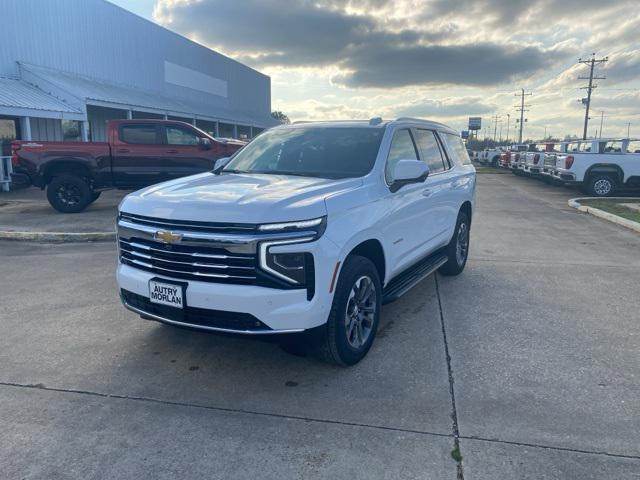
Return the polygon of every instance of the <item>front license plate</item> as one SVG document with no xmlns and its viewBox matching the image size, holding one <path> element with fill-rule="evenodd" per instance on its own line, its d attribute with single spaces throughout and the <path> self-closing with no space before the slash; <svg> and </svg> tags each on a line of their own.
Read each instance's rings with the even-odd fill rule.
<svg viewBox="0 0 640 480">
<path fill-rule="evenodd" d="M 184 308 L 184 285 L 169 283 L 163 281 L 151 280 L 149 282 L 149 297 L 151 302 L 154 303 L 182 309 Z"/>
</svg>

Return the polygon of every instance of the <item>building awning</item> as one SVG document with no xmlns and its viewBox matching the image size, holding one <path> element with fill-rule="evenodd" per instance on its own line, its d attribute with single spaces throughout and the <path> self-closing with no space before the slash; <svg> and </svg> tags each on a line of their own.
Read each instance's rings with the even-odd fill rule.
<svg viewBox="0 0 640 480">
<path fill-rule="evenodd" d="M 145 91 L 137 88 L 105 82 L 60 71 L 24 63 L 20 63 L 22 77 L 27 81 L 46 91 L 50 91 L 57 97 L 70 98 L 69 103 L 75 102 L 80 105 L 85 104 L 171 115 L 175 116 L 264 127 L 272 126 L 275 121 L 271 118 L 257 119 L 249 114 L 233 111 L 220 107 L 207 107 L 200 104 L 194 104 L 182 100 L 167 97 L 160 93 Z"/>
<path fill-rule="evenodd" d="M 0 77 L 0 114 L 11 116 L 31 116 L 35 117 L 77 120 L 83 120 L 85 117 L 83 110 L 67 103 L 59 99 L 20 79 L 8 77 Z"/>
</svg>

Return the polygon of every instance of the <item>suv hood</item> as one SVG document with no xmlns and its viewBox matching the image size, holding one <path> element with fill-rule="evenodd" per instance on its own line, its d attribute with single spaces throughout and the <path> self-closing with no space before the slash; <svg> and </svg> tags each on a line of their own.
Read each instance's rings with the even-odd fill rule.
<svg viewBox="0 0 640 480">
<path fill-rule="evenodd" d="M 174 220 L 247 223 L 255 224 L 310 219 L 326 215 L 327 211 L 324 199 L 331 195 L 356 188 L 362 184 L 362 180 L 353 178 L 338 180 L 282 175 L 254 174 L 229 174 L 215 175 L 211 173 L 204 173 L 155 185 L 130 194 L 121 203 L 120 210 L 128 213 Z"/>
</svg>

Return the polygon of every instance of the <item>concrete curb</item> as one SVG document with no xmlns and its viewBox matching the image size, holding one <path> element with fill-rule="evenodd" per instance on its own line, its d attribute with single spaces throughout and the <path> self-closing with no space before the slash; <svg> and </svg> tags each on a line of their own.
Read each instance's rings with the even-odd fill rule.
<svg viewBox="0 0 640 480">
<path fill-rule="evenodd" d="M 569 206 L 583 212 L 622 226 L 640 233 L 640 223 L 609 213 L 597 208 L 581 205 L 579 201 L 583 200 L 598 199 L 595 197 L 582 197 L 580 198 L 575 198 L 568 201 Z M 633 200 L 633 197 L 606 197 L 607 200 Z"/>
<path fill-rule="evenodd" d="M 0 240 L 22 241 L 41 242 L 54 242 L 61 243 L 84 242 L 115 241 L 116 237 L 115 232 L 91 232 L 81 233 L 59 232 L 27 232 L 5 231 L 0 231 Z"/>
</svg>

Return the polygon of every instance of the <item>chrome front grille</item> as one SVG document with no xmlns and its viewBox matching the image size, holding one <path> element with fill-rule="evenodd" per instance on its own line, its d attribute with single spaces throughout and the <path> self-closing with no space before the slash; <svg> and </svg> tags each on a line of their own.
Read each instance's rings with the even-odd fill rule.
<svg viewBox="0 0 640 480">
<path fill-rule="evenodd" d="M 254 284 L 257 278 L 256 269 L 256 256 L 249 254 L 230 254 L 221 249 L 201 246 L 174 245 L 134 238 L 127 239 L 119 238 L 120 262 L 136 268 L 181 279 L 189 279 L 207 282 L 243 284 Z"/>
<path fill-rule="evenodd" d="M 251 234 L 256 232 L 256 224 L 236 223 L 204 222 L 161 219 L 145 216 L 121 212 L 119 216 L 121 220 L 144 226 L 162 229 L 168 229 L 187 230 L 191 232 L 206 233 L 241 234 Z"/>
</svg>

